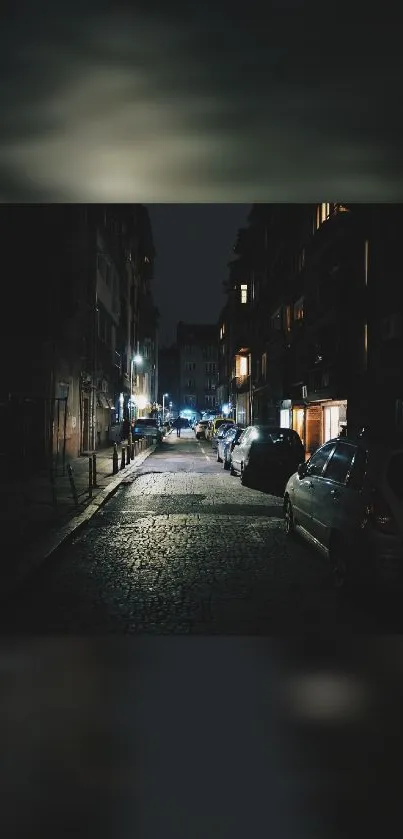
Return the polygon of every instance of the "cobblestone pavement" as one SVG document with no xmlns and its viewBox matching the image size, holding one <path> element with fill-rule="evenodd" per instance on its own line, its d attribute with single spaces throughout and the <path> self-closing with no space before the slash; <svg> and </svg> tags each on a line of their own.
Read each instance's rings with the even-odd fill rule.
<svg viewBox="0 0 403 839">
<path fill-rule="evenodd" d="M 336 633 L 375 630 L 373 614 L 341 604 L 332 586 L 325 559 L 301 542 L 286 540 L 282 511 L 282 499 L 244 486 L 217 463 L 209 445 L 195 440 L 191 431 L 178 438 L 172 436 L 145 461 L 138 474 L 127 481 L 70 544 L 61 548 L 9 603 L 2 616 L 2 630 L 14 633 L 194 633 L 257 634 L 279 632 Z"/>
</svg>

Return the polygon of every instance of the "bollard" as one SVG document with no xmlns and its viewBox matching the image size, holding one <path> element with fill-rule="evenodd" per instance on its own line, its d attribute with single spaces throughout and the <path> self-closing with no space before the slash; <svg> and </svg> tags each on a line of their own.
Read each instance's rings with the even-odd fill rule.
<svg viewBox="0 0 403 839">
<path fill-rule="evenodd" d="M 131 464 L 130 463 L 131 457 L 131 445 L 129 442 L 126 448 L 127 453 L 126 457 L 127 465 Z"/>
<path fill-rule="evenodd" d="M 93 488 L 92 477 L 93 473 L 92 472 L 92 457 L 90 457 L 89 460 L 89 485 L 88 483 L 89 490 L 88 488 L 89 493 L 89 497 L 92 498 L 92 492 Z"/>
<path fill-rule="evenodd" d="M 122 446 L 121 455 L 121 469 L 124 469 L 126 464 L 125 451 L 125 446 Z"/>
<path fill-rule="evenodd" d="M 138 441 L 135 441 L 134 445 L 135 457 L 138 455 L 139 451 L 139 446 Z"/>
<path fill-rule="evenodd" d="M 135 445 L 133 441 L 131 443 L 131 457 L 133 461 L 135 454 Z"/>
<path fill-rule="evenodd" d="M 67 466 L 67 470 L 71 488 L 74 501 L 74 502 L 77 507 L 79 506 L 79 502 L 74 479 L 73 469 L 69 463 Z"/>
<path fill-rule="evenodd" d="M 96 453 L 93 453 L 92 458 L 92 477 L 93 487 L 96 488 L 97 486 L 97 482 L 96 477 L 97 473 L 96 458 Z"/>
<path fill-rule="evenodd" d="M 115 443 L 113 447 L 113 474 L 117 474 L 119 469 L 118 462 L 118 457 L 117 444 Z"/>
</svg>

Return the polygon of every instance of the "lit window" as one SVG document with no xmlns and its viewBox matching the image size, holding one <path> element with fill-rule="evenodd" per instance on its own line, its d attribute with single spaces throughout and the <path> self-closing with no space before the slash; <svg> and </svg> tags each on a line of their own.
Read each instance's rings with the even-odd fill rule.
<svg viewBox="0 0 403 839">
<path fill-rule="evenodd" d="M 291 308 L 290 306 L 286 306 L 284 310 L 284 314 L 285 326 L 287 332 L 291 331 Z"/>
<path fill-rule="evenodd" d="M 316 216 L 316 229 L 318 229 L 323 222 L 329 217 L 331 207 L 330 203 L 322 203 L 317 205 Z"/>
<path fill-rule="evenodd" d="M 302 297 L 294 303 L 294 321 L 300 321 L 303 319 L 304 315 L 304 298 Z"/>
<path fill-rule="evenodd" d="M 247 285 L 241 285 L 241 302 L 242 304 L 246 304 L 247 302 L 247 292 L 248 288 Z"/>
<path fill-rule="evenodd" d="M 240 359 L 240 375 L 242 376 L 246 376 L 247 374 L 247 358 L 243 355 Z"/>
</svg>

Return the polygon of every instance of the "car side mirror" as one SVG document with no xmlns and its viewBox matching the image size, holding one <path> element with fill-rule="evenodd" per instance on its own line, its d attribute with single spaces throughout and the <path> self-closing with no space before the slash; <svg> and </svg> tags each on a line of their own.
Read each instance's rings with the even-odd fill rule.
<svg viewBox="0 0 403 839">
<path fill-rule="evenodd" d="M 299 477 L 302 478 L 306 475 L 306 464 L 303 462 L 299 464 L 297 468 L 297 472 Z"/>
</svg>

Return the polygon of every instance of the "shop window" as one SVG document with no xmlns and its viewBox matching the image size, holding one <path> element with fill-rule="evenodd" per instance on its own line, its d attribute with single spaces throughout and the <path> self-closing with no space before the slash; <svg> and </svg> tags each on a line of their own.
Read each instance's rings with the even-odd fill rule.
<svg viewBox="0 0 403 839">
<path fill-rule="evenodd" d="M 241 293 L 241 302 L 242 304 L 246 304 L 247 302 L 248 286 L 244 284 L 243 283 L 240 287 Z"/>
</svg>

